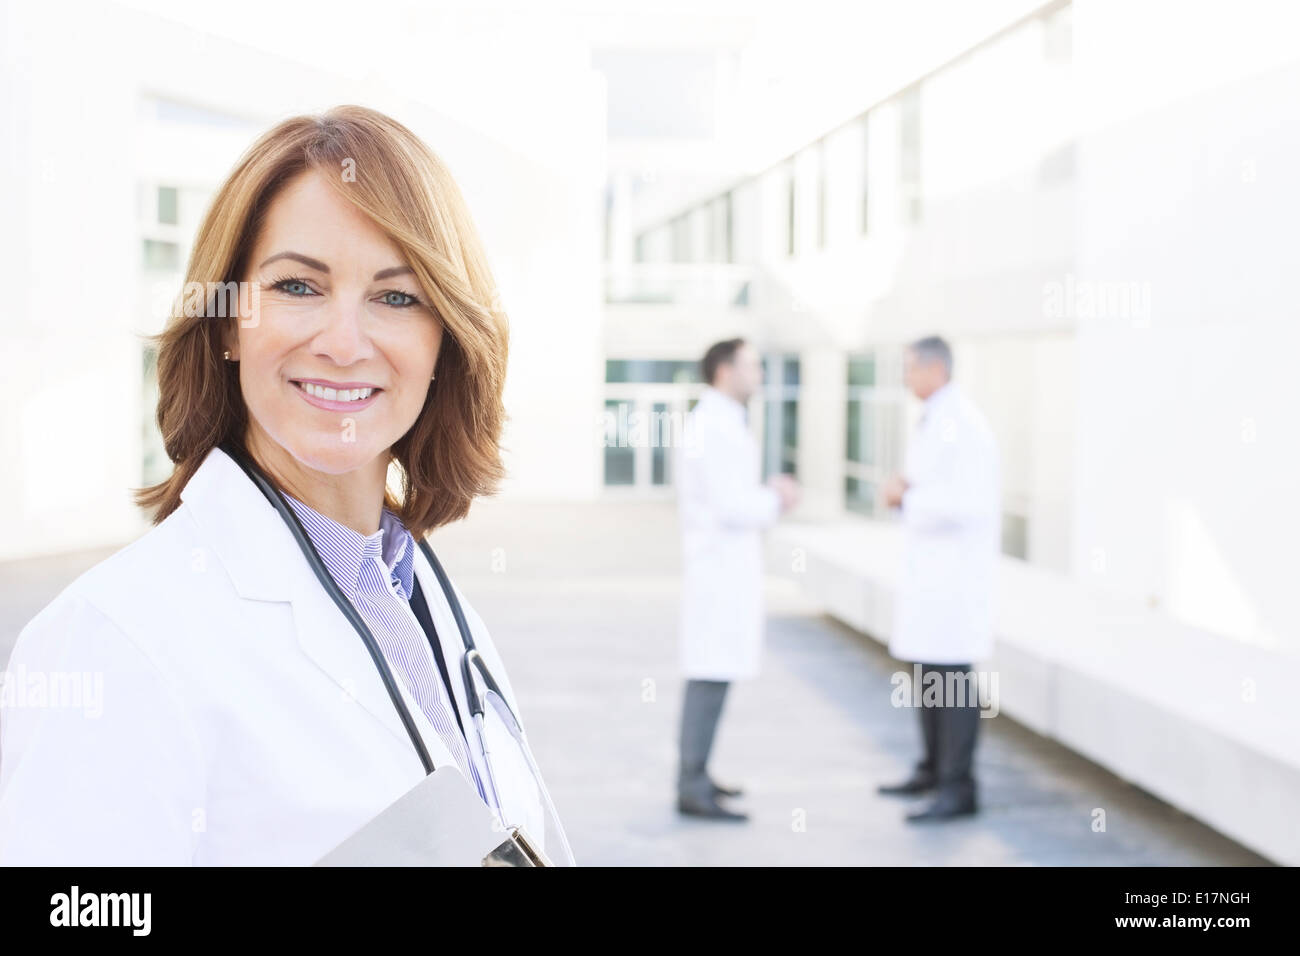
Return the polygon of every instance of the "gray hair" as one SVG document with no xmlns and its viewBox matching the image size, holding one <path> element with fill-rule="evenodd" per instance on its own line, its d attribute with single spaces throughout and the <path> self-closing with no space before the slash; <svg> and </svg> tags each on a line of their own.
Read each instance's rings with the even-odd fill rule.
<svg viewBox="0 0 1300 956">
<path fill-rule="evenodd" d="M 951 377 L 953 365 L 952 351 L 947 341 L 938 336 L 927 336 L 911 343 L 909 347 L 913 352 L 920 363 L 927 364 L 937 360 L 942 362 L 949 377 Z"/>
</svg>

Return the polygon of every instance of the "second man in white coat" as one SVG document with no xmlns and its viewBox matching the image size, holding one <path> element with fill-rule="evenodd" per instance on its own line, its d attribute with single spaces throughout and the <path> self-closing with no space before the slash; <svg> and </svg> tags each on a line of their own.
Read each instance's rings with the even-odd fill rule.
<svg viewBox="0 0 1300 956">
<path fill-rule="evenodd" d="M 974 666 L 992 651 L 994 577 L 1000 542 L 1000 466 L 996 440 L 983 414 L 952 380 L 952 350 L 942 338 L 929 336 L 912 344 L 906 353 L 905 374 L 908 388 L 924 402 L 924 413 L 908 444 L 904 474 L 887 482 L 882 492 L 887 505 L 901 509 L 904 542 L 903 559 L 889 649 L 892 656 L 915 664 L 923 686 L 915 688 L 925 753 L 908 780 L 880 788 L 882 793 L 908 795 L 934 792 L 933 802 L 908 816 L 909 822 L 940 821 L 975 813 L 977 806 L 973 759 L 980 716 Z"/>
<path fill-rule="evenodd" d="M 774 475 L 766 485 L 761 484 L 759 450 L 747 424 L 746 409 L 750 399 L 762 385 L 763 371 L 757 351 L 741 338 L 714 343 L 703 359 L 703 376 L 708 385 L 688 420 L 677 494 L 683 538 L 683 597 L 680 640 L 681 659 L 686 683 L 680 731 L 680 764 L 678 778 L 678 811 L 684 814 L 738 822 L 747 816 L 719 804 L 719 796 L 738 796 L 740 791 L 715 783 L 705 769 L 729 683 L 758 676 L 762 651 L 764 620 L 762 587 L 763 569 L 761 532 L 798 503 L 798 484 L 789 475 Z"/>
</svg>

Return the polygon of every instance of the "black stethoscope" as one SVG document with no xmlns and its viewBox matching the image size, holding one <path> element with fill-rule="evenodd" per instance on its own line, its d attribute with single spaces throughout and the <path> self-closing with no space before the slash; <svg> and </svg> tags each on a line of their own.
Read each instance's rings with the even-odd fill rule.
<svg viewBox="0 0 1300 956">
<path fill-rule="evenodd" d="M 426 774 L 432 774 L 436 769 L 384 656 L 374 635 L 328 571 L 297 516 L 288 505 L 282 494 L 257 466 L 230 442 L 223 442 L 220 448 L 237 463 L 268 500 L 286 523 L 320 583 L 362 639 L 384 683 L 385 687 L 420 758 Z M 484 709 L 480 695 L 473 692 L 473 671 L 477 670 L 485 685 L 505 702 L 505 697 L 476 647 L 460 603 L 440 562 L 426 541 L 421 539 L 418 544 L 433 569 L 454 616 L 465 650 L 461 660 L 462 675 L 472 717 L 477 721 L 484 717 Z"/>
<path fill-rule="evenodd" d="M 461 658 L 461 673 L 471 717 L 482 749 L 487 775 L 503 824 L 523 829 L 534 839 L 546 840 L 553 833 L 559 846 L 547 851 L 563 865 L 576 866 L 564 829 L 517 716 L 477 648 L 460 603 L 442 565 L 426 541 L 421 538 L 417 543 L 433 570 L 454 617 L 465 650 Z M 242 468 L 284 521 L 323 588 L 362 639 L 428 776 L 436 769 L 391 670 L 374 635 L 329 572 L 296 514 L 292 511 L 281 492 L 257 466 L 233 442 L 227 441 L 218 446 Z M 510 744 L 525 764 L 542 803 L 544 819 L 531 821 L 536 829 L 528 832 L 522 819 L 505 819 L 509 815 L 503 803 L 505 795 L 493 766 L 493 754 L 502 745 L 503 737 L 489 735 L 488 724 L 509 733 Z M 449 704 L 456 708 L 455 696 L 448 685 Z M 476 673 L 483 685 L 481 693 L 474 679 Z"/>
</svg>

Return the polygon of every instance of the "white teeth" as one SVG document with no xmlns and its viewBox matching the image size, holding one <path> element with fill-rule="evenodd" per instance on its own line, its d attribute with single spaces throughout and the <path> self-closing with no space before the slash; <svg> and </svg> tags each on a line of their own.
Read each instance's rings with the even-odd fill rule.
<svg viewBox="0 0 1300 956">
<path fill-rule="evenodd" d="M 375 390 L 371 388 L 347 389 L 338 390 L 310 383 L 298 382 L 298 386 L 303 390 L 312 395 L 319 398 L 332 401 L 359 401 L 370 397 Z"/>
</svg>

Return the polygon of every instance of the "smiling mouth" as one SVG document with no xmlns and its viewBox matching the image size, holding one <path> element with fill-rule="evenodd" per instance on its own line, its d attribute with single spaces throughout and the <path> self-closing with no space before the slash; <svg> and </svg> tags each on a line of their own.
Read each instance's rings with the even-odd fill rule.
<svg viewBox="0 0 1300 956">
<path fill-rule="evenodd" d="M 293 384 L 300 390 L 311 396 L 322 400 L 338 402 L 361 402 L 382 391 L 382 389 L 370 387 L 356 388 L 335 388 L 323 386 L 318 384 L 292 380 Z"/>
</svg>

